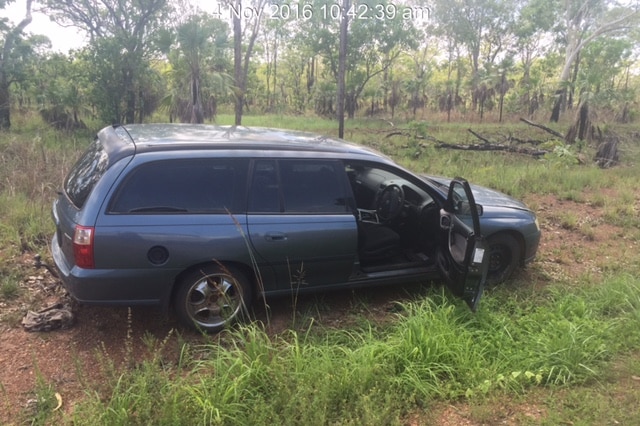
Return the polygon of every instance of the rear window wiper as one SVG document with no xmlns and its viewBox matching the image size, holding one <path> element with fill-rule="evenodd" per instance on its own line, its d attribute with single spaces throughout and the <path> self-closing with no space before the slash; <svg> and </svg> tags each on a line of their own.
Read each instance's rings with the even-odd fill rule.
<svg viewBox="0 0 640 426">
<path fill-rule="evenodd" d="M 129 213 L 155 212 L 160 212 L 158 213 L 167 212 L 188 212 L 188 210 L 184 208 L 177 207 L 171 206 L 149 206 L 147 207 L 140 207 L 129 210 Z"/>
</svg>

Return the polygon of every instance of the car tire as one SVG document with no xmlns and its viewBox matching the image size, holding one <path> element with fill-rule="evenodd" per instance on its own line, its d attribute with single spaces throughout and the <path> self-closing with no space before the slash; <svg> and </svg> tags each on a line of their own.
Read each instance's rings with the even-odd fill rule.
<svg viewBox="0 0 640 426">
<path fill-rule="evenodd" d="M 247 314 L 251 299 L 251 288 L 248 280 L 243 272 L 236 268 L 212 264 L 197 269 L 187 274 L 180 280 L 174 301 L 177 318 L 186 326 L 201 331 L 211 333 L 218 332 L 228 327 L 240 318 Z"/>
<path fill-rule="evenodd" d="M 520 263 L 522 249 L 516 238 L 511 235 L 503 233 L 491 236 L 487 240 L 487 245 L 489 249 L 489 267 L 486 281 L 488 285 L 496 285 L 502 283 L 511 277 L 511 276 L 518 267 Z"/>
</svg>

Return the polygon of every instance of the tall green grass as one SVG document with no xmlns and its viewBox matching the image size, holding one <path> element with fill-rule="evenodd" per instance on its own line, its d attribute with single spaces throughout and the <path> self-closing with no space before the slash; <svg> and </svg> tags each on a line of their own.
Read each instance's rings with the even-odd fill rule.
<svg viewBox="0 0 640 426">
<path fill-rule="evenodd" d="M 611 358 L 640 345 L 640 281 L 633 276 L 622 275 L 608 278 L 602 285 L 579 288 L 552 287 L 529 298 L 525 290 L 516 298 L 503 291 L 487 294 L 477 315 L 436 288 L 428 298 L 405 303 L 395 323 L 387 328 L 378 330 L 372 327 L 344 330 L 309 330 L 305 333 L 291 331 L 279 336 L 270 336 L 257 325 L 242 326 L 223 335 L 216 342 L 190 349 L 192 355 L 181 359 L 178 369 L 166 369 L 159 363 L 147 362 L 135 369 L 125 369 L 113 378 L 107 393 L 88 392 L 88 396 L 65 421 L 78 425 L 108 424 L 117 425 L 145 424 L 242 425 L 250 424 L 311 425 L 338 424 L 405 424 L 407 413 L 417 409 L 424 410 L 435 401 L 464 398 L 472 400 L 494 394 L 519 395 L 533 387 L 559 387 L 598 381 Z"/>
</svg>

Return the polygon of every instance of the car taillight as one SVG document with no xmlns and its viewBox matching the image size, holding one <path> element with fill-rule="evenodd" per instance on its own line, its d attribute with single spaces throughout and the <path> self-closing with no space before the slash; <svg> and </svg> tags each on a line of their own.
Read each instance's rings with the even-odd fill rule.
<svg viewBox="0 0 640 426">
<path fill-rule="evenodd" d="M 94 269 L 94 228 L 76 225 L 73 240 L 73 247 L 75 260 L 75 264 L 79 267 L 87 269 Z"/>
</svg>

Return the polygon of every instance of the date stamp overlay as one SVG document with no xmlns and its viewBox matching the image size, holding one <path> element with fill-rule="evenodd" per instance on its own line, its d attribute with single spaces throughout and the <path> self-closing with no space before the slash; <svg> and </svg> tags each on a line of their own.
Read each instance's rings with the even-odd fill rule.
<svg viewBox="0 0 640 426">
<path fill-rule="evenodd" d="M 214 17 L 222 20 L 231 19 L 249 19 L 258 18 L 283 21 L 320 19 L 325 20 L 341 20 L 344 16 L 351 20 L 390 20 L 401 19 L 421 22 L 429 19 L 432 10 L 427 6 L 410 6 L 391 3 L 384 4 L 380 3 L 376 4 L 356 3 L 346 9 L 338 2 L 330 2 L 319 5 L 304 1 L 300 2 L 292 1 L 293 2 L 271 3 L 262 8 L 232 4 L 215 4 L 212 13 Z"/>
</svg>

